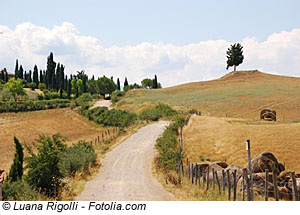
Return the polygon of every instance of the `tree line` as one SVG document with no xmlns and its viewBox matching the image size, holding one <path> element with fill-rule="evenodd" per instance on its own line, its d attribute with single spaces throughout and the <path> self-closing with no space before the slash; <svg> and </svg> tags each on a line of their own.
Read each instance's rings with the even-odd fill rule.
<svg viewBox="0 0 300 215">
<path fill-rule="evenodd" d="M 33 69 L 34 70 L 25 71 L 21 64 L 20 66 L 17 58 L 14 72 L 14 76 L 16 80 L 21 79 L 24 86 L 34 89 L 47 90 L 59 93 L 61 98 L 66 97 L 71 98 L 71 95 L 73 95 L 77 98 L 84 93 L 99 94 L 104 96 L 111 93 L 116 90 L 121 90 L 120 80 L 118 77 L 115 84 L 113 77 L 109 78 L 105 76 L 99 77 L 96 81 L 94 75 L 90 79 L 84 70 L 80 71 L 77 71 L 77 74 L 69 76 L 65 74 L 65 67 L 63 64 L 54 62 L 54 57 L 52 51 L 47 58 L 47 63 L 46 70 L 39 70 L 36 64 Z M 129 84 L 126 76 L 123 86 L 123 90 L 126 91 L 133 89 L 144 88 L 154 89 L 157 88 L 161 88 L 161 84 L 157 80 L 157 76 L 155 75 L 154 79 L 147 78 L 142 81 L 140 85 L 135 83 L 133 84 Z M 7 83 L 9 79 L 9 75 L 5 69 L 1 71 L 1 79 L 3 83 Z"/>
</svg>

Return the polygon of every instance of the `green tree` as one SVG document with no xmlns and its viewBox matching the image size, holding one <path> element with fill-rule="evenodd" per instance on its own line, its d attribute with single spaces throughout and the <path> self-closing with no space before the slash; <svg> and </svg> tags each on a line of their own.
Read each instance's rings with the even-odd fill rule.
<svg viewBox="0 0 300 215">
<path fill-rule="evenodd" d="M 7 71 L 5 69 L 5 82 L 8 82 L 9 79 Z"/>
<path fill-rule="evenodd" d="M 25 167 L 28 171 L 25 177 L 26 182 L 37 190 L 44 192 L 48 196 L 54 197 L 57 196 L 63 175 L 59 168 L 59 160 L 61 153 L 67 149 L 63 143 L 64 140 L 58 134 L 54 134 L 51 138 L 47 136 L 40 136 L 37 142 L 40 144 L 33 144 L 35 149 L 25 144 L 30 156 L 25 158 L 26 165 Z"/>
<path fill-rule="evenodd" d="M 22 179 L 23 173 L 23 159 L 24 157 L 23 148 L 19 141 L 16 137 L 14 137 L 15 149 L 15 155 L 14 160 L 9 173 L 8 180 L 11 182 L 15 182 Z"/>
<path fill-rule="evenodd" d="M 1 80 L 5 81 L 5 77 L 4 70 L 1 70 Z"/>
<path fill-rule="evenodd" d="M 155 74 L 155 78 L 153 80 L 153 89 L 157 89 L 158 88 L 158 84 L 157 77 Z"/>
<path fill-rule="evenodd" d="M 16 80 L 19 76 L 18 72 L 19 73 L 18 59 L 16 59 L 15 72 L 15 78 Z"/>
<path fill-rule="evenodd" d="M 82 96 L 83 90 L 83 83 L 82 79 L 81 79 L 77 80 L 78 93 L 80 97 L 81 94 Z"/>
<path fill-rule="evenodd" d="M 22 65 L 21 65 L 18 72 L 18 78 L 23 79 L 24 79 L 23 74 L 24 71 Z"/>
<path fill-rule="evenodd" d="M 104 76 L 97 80 L 98 93 L 103 96 L 105 96 L 105 94 L 110 94 L 114 91 L 115 91 L 117 87 L 113 80 L 110 79 Z"/>
<path fill-rule="evenodd" d="M 121 89 L 120 86 L 120 81 L 118 77 L 117 79 L 117 90 L 121 91 L 119 90 Z"/>
<path fill-rule="evenodd" d="M 143 88 L 150 88 L 148 89 L 153 88 L 153 80 L 148 78 L 144 79 L 141 81 L 141 83 Z"/>
<path fill-rule="evenodd" d="M 71 93 L 75 94 L 77 89 L 77 81 L 74 77 L 71 81 Z"/>
<path fill-rule="evenodd" d="M 226 53 L 227 53 L 227 65 L 226 69 L 230 68 L 228 67 L 234 66 L 234 71 L 236 71 L 236 67 L 242 63 L 244 58 L 243 53 L 243 48 L 240 43 L 236 43 L 232 45 L 228 49 Z"/>
<path fill-rule="evenodd" d="M 47 59 L 47 73 L 46 71 L 47 77 L 46 86 L 52 88 L 53 90 L 53 86 L 52 82 L 53 78 L 53 72 L 55 77 L 55 74 L 56 62 L 54 62 L 53 55 L 53 53 L 51 52 Z"/>
<path fill-rule="evenodd" d="M 68 98 L 70 98 L 72 89 L 71 79 L 68 80 L 67 92 Z"/>
<path fill-rule="evenodd" d="M 124 86 L 125 87 L 129 85 L 128 82 L 127 77 L 125 77 Z"/>
<path fill-rule="evenodd" d="M 5 85 L 5 87 L 10 93 L 14 98 L 15 102 L 16 101 L 18 100 L 18 96 L 24 96 L 25 94 L 25 92 L 23 88 L 23 84 L 21 79 L 19 79 L 11 78 Z"/>
<path fill-rule="evenodd" d="M 36 87 L 37 89 L 39 84 L 38 73 L 38 69 L 36 65 L 34 66 L 33 77 L 33 81 L 36 85 Z"/>
</svg>

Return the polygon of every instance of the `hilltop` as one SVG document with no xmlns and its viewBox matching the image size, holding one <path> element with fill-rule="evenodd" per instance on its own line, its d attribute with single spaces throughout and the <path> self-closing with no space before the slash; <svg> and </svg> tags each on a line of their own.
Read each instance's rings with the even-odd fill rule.
<svg viewBox="0 0 300 215">
<path fill-rule="evenodd" d="M 174 107 L 178 110 L 185 111 L 194 108 L 202 111 L 205 115 L 216 116 L 225 116 L 239 118 L 243 118 L 258 119 L 260 110 L 264 108 L 272 108 L 276 110 L 278 114 L 277 118 L 280 120 L 296 120 L 300 119 L 300 78 L 275 75 L 264 73 L 257 70 L 249 71 L 237 71 L 229 73 L 219 79 L 208 81 L 195 82 L 162 89 L 150 90 L 136 90 L 128 92 L 122 101 L 116 105 L 123 109 L 133 110 L 136 112 L 140 112 L 147 107 L 152 106 L 158 103 L 165 103 Z"/>
</svg>

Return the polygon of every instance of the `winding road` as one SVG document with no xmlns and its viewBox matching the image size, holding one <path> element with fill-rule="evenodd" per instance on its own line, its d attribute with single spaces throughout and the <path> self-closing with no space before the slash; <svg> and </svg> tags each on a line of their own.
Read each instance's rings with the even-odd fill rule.
<svg viewBox="0 0 300 215">
<path fill-rule="evenodd" d="M 84 190 L 76 199 L 78 201 L 90 201 L 94 200 L 99 201 L 146 201 L 153 200 L 158 201 L 175 200 L 174 195 L 164 190 L 161 184 L 157 180 L 153 178 L 151 167 L 155 153 L 154 147 L 155 141 L 163 132 L 168 123 L 165 121 L 160 121 L 160 122 L 148 125 L 138 130 L 138 132 L 133 135 L 115 148 L 110 152 L 108 152 L 102 161 L 102 165 L 98 174 L 95 178 L 87 183 Z"/>
</svg>

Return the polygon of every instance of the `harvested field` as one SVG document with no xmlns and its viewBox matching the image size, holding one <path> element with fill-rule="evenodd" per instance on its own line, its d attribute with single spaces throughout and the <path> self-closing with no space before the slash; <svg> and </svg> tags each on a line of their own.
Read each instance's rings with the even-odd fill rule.
<svg viewBox="0 0 300 215">
<path fill-rule="evenodd" d="M 211 116 L 225 117 L 225 116 L 237 118 L 252 119 L 259 119 L 261 109 L 270 108 L 277 111 L 277 121 L 290 120 L 296 120 L 300 119 L 300 78 L 272 75 L 264 73 L 255 70 L 253 71 L 238 71 L 230 73 L 221 78 L 215 80 L 190 83 L 172 87 L 160 89 L 148 90 L 142 89 L 129 91 L 116 106 L 120 108 L 132 111 L 139 112 L 148 107 L 154 106 L 155 104 L 162 103 L 170 105 L 178 110 L 185 111 L 192 109 L 196 109 L 201 110 L 203 114 Z"/>
<path fill-rule="evenodd" d="M 1 154 L 0 159 L 0 168 L 3 168 L 8 171 L 13 159 L 15 150 L 14 146 L 13 137 L 15 136 L 22 142 L 30 143 L 35 140 L 38 136 L 40 134 L 52 135 L 59 132 L 64 137 L 66 137 L 69 143 L 81 140 L 92 140 L 98 135 L 101 130 L 101 127 L 94 123 L 84 118 L 68 108 L 61 109 L 56 109 L 39 111 L 18 113 L 6 113 L 0 114 L 0 150 Z"/>
<path fill-rule="evenodd" d="M 200 160 L 225 161 L 229 164 L 235 164 L 243 167 L 246 166 L 247 160 L 247 153 L 245 143 L 247 139 L 251 139 L 251 151 L 252 157 L 256 156 L 263 152 L 272 152 L 281 163 L 285 162 L 287 169 L 300 172 L 299 154 L 300 150 L 300 123 L 290 123 L 270 122 L 255 120 L 248 120 L 228 118 L 222 118 L 203 116 L 192 116 L 188 125 L 183 131 L 184 141 L 184 148 L 185 156 L 189 158 L 193 162 L 200 162 Z"/>
</svg>

